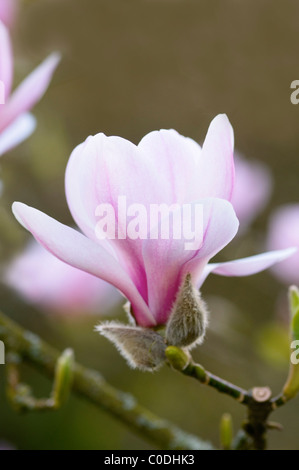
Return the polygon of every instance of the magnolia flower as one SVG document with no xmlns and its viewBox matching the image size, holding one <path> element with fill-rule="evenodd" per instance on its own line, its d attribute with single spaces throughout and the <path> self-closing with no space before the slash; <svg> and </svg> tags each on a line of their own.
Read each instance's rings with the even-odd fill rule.
<svg viewBox="0 0 299 470">
<path fill-rule="evenodd" d="M 13 212 L 20 223 L 49 251 L 63 261 L 107 281 L 119 289 L 131 304 L 130 310 L 138 326 L 147 328 L 171 323 L 173 327 L 190 328 L 196 316 L 201 325 L 196 325 L 197 331 L 203 332 L 206 321 L 205 307 L 196 291 L 203 283 L 210 272 L 226 276 L 243 276 L 256 273 L 289 256 L 294 250 L 273 252 L 225 263 L 208 263 L 211 259 L 233 239 L 237 232 L 239 223 L 231 203 L 234 185 L 233 132 L 226 115 L 219 115 L 212 121 L 202 148 L 194 141 L 179 134 L 173 130 L 154 131 L 145 136 L 137 146 L 119 137 L 106 137 L 103 133 L 90 137 L 73 151 L 66 169 L 66 196 L 71 213 L 83 234 L 58 222 L 40 211 L 21 203 L 14 203 Z M 151 227 L 147 237 L 124 237 L 131 222 L 119 215 L 119 196 L 126 196 L 127 203 L 131 208 L 141 204 L 148 215 L 152 205 L 167 204 L 187 205 L 192 209 L 199 204 L 203 209 L 203 239 L 193 250 L 185 249 L 185 237 L 156 238 L 156 232 L 160 232 L 164 221 L 161 216 L 157 227 Z M 98 207 L 102 204 L 114 208 L 115 222 L 118 227 L 118 237 L 104 239 L 98 235 Z M 102 327 L 101 333 L 120 338 L 118 345 L 121 349 L 139 341 L 135 330 L 117 325 Z M 181 307 L 185 297 L 195 317 L 181 320 L 178 311 L 188 314 L 189 310 Z M 186 330 L 186 338 L 179 334 L 181 344 L 185 345 L 188 337 L 194 339 L 193 334 Z M 148 364 L 156 364 L 156 358 L 150 358 Z M 173 222 L 173 232 L 177 230 L 175 216 Z M 191 217 L 196 212 L 190 210 Z M 161 352 L 161 344 L 156 347 Z M 145 340 L 150 341 L 148 333 Z"/>
<path fill-rule="evenodd" d="M 8 32 L 4 24 L 0 21 L 0 155 L 6 152 L 26 139 L 35 130 L 35 119 L 27 112 L 41 99 L 47 88 L 60 59 L 59 55 L 55 53 L 51 55 L 24 80 L 12 94 L 11 89 L 13 77 L 13 60 L 11 44 Z"/>
<path fill-rule="evenodd" d="M 28 246 L 23 253 L 14 259 L 5 270 L 3 279 L 6 284 L 16 290 L 26 301 L 51 310 L 57 313 L 70 314 L 76 314 L 84 312 L 99 313 L 106 313 L 119 302 L 121 297 L 115 288 L 103 281 L 71 266 L 62 262 L 50 254 L 38 243 L 32 242 Z"/>
<path fill-rule="evenodd" d="M 2 21 L 7 27 L 11 27 L 14 23 L 17 10 L 18 6 L 18 0 L 0 0 L 0 21 Z"/>
<path fill-rule="evenodd" d="M 247 160 L 239 154 L 235 154 L 234 160 L 235 162 L 235 183 L 231 202 L 235 210 L 237 216 L 240 222 L 240 229 L 245 230 L 264 208 L 269 200 L 272 188 L 272 181 L 270 173 L 267 167 L 259 162 Z"/>
<path fill-rule="evenodd" d="M 290 204 L 279 207 L 276 211 L 274 211 L 271 217 L 268 231 L 267 246 L 271 249 L 283 249 L 289 246 L 294 246 L 299 248 L 299 203 Z M 299 285 L 299 250 L 298 252 L 288 260 L 280 263 L 279 267 L 273 267 L 272 271 L 276 276 L 280 280 L 288 285 L 293 284 Z"/>
</svg>

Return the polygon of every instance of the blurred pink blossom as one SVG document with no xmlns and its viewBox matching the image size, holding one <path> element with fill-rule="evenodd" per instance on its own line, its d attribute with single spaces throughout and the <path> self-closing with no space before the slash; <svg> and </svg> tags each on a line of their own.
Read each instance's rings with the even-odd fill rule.
<svg viewBox="0 0 299 470">
<path fill-rule="evenodd" d="M 15 21 L 16 16 L 18 8 L 18 5 L 19 1 L 17 0 L 0 0 L 0 21 L 2 21 L 8 28 L 12 27 Z"/>
<path fill-rule="evenodd" d="M 281 206 L 274 211 L 270 219 L 267 242 L 267 247 L 270 249 L 283 249 L 292 246 L 299 248 L 299 203 L 295 203 Z M 284 261 L 277 266 L 272 268 L 272 271 L 278 279 L 287 284 L 294 284 L 299 285 L 299 250 L 289 259 Z"/>
<path fill-rule="evenodd" d="M 20 223 L 33 234 L 35 238 L 53 254 L 73 266 L 95 275 L 117 287 L 131 303 L 132 311 L 138 325 L 148 327 L 166 323 L 180 287 L 189 273 L 193 285 L 199 288 L 210 272 L 226 276 L 242 276 L 256 273 L 289 256 L 294 251 L 288 250 L 264 254 L 230 262 L 207 264 L 210 260 L 234 238 L 238 229 L 238 220 L 230 202 L 234 188 L 233 131 L 226 115 L 219 115 L 211 123 L 202 148 L 193 140 L 182 136 L 173 130 L 154 131 L 146 135 L 137 146 L 119 137 L 106 137 L 103 133 L 90 137 L 73 151 L 66 170 L 66 194 L 70 211 L 83 234 L 58 222 L 45 214 L 22 203 L 14 203 L 13 211 Z M 118 218 L 117 206 L 119 196 L 124 196 L 129 204 L 140 203 L 149 211 L 151 204 L 189 204 L 191 208 L 196 204 L 203 205 L 203 243 L 194 250 L 184 250 L 185 238 L 155 239 L 149 235 L 146 239 L 99 239 L 96 235 L 96 208 L 103 203 L 110 204 L 115 208 L 116 218 L 121 234 L 127 229 L 125 222 Z M 163 221 L 160 217 L 158 229 Z"/>
<path fill-rule="evenodd" d="M 267 166 L 257 161 L 246 159 L 238 153 L 235 153 L 235 172 L 236 172 L 234 189 L 231 201 L 234 207 L 237 216 L 240 222 L 240 229 L 245 230 L 265 207 L 269 200 L 272 188 L 272 178 Z"/>
<path fill-rule="evenodd" d="M 13 56 L 11 43 L 8 30 L 0 20 L 0 155 L 6 152 L 26 139 L 35 130 L 35 119 L 28 112 L 43 96 L 49 84 L 53 74 L 59 62 L 60 58 L 59 54 L 55 53 L 51 55 L 24 80 L 12 94 L 11 91 L 13 76 Z"/>
<path fill-rule="evenodd" d="M 48 253 L 42 246 L 32 241 L 21 255 L 17 256 L 5 271 L 4 278 L 4 282 L 9 286 L 16 290 L 26 301 L 56 312 L 66 314 L 94 313 L 105 314 L 120 302 L 121 296 L 117 290 L 109 284 L 85 272 L 72 267 Z"/>
</svg>

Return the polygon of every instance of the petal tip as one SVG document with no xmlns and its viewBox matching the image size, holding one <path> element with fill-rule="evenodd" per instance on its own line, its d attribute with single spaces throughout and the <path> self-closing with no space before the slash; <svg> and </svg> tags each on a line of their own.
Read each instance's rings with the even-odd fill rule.
<svg viewBox="0 0 299 470">
<path fill-rule="evenodd" d="M 61 60 L 62 58 L 62 53 L 58 51 L 54 51 L 48 56 L 48 60 L 52 62 L 53 64 L 53 65 L 57 66 Z"/>
<path fill-rule="evenodd" d="M 12 204 L 12 210 L 13 214 L 19 223 L 25 228 L 26 228 L 26 224 L 25 226 L 24 221 L 21 215 L 22 209 L 23 208 L 28 206 L 24 205 L 26 204 L 16 201 Z"/>
</svg>

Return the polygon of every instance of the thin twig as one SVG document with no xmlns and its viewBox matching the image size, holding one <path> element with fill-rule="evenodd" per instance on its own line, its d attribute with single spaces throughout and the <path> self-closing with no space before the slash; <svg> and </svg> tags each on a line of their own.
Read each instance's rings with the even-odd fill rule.
<svg viewBox="0 0 299 470">
<path fill-rule="evenodd" d="M 191 361 L 189 365 L 182 372 L 186 375 L 194 378 L 198 380 L 202 383 L 215 389 L 219 392 L 230 396 L 239 402 L 244 405 L 248 404 L 249 398 L 249 394 L 246 390 L 239 387 L 213 374 L 206 370 L 200 365 Z"/>
<path fill-rule="evenodd" d="M 175 369 L 190 377 L 194 378 L 204 385 L 207 385 L 217 390 L 218 392 L 226 394 L 230 396 L 242 404 L 247 405 L 250 401 L 250 393 L 247 391 L 213 374 L 206 370 L 202 365 L 195 363 L 189 353 L 177 347 L 169 346 L 166 350 L 166 356 L 170 365 Z"/>
<path fill-rule="evenodd" d="M 149 440 L 160 448 L 165 449 L 209 450 L 213 448 L 211 444 L 181 430 L 169 422 L 158 417 L 139 404 L 132 395 L 120 391 L 110 386 L 97 371 L 86 368 L 76 362 L 74 369 L 74 380 L 72 390 L 92 403 L 108 412 L 139 435 Z M 38 336 L 24 329 L 0 312 L 0 338 L 5 344 L 7 351 L 16 352 L 26 361 L 53 379 L 57 361 L 61 353 L 50 346 Z"/>
<path fill-rule="evenodd" d="M 272 399 L 271 401 L 273 410 L 277 409 L 276 408 L 280 407 L 286 403 L 289 399 L 282 393 Z"/>
</svg>

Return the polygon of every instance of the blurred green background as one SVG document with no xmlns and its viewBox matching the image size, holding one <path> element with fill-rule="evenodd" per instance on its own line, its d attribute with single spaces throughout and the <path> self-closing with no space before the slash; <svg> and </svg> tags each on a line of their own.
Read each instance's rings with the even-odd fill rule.
<svg viewBox="0 0 299 470">
<path fill-rule="evenodd" d="M 256 253 L 263 249 L 263 237 L 271 209 L 282 203 L 298 201 L 299 143 L 299 107 L 290 103 L 290 83 L 299 77 L 298 2 L 289 0 L 193 0 L 28 0 L 23 3 L 13 35 L 16 63 L 16 83 L 54 49 L 62 52 L 63 60 L 45 97 L 33 112 L 38 117 L 38 129 L 29 140 L 1 160 L 1 177 L 5 185 L 0 210 L 0 253 L 2 261 L 8 260 L 30 238 L 11 215 L 11 202 L 20 200 L 44 211 L 65 223 L 72 223 L 64 197 L 64 168 L 72 149 L 89 135 L 102 131 L 109 135 L 120 135 L 137 143 L 145 133 L 158 128 L 172 128 L 202 143 L 210 120 L 218 113 L 227 112 L 235 131 L 236 147 L 249 158 L 259 159 L 269 165 L 274 177 L 275 187 L 271 202 L 246 235 L 233 242 L 221 254 L 221 259 L 231 259 Z M 236 430 L 243 417 L 244 409 L 236 403 L 165 367 L 153 375 L 130 370 L 111 344 L 93 332 L 96 317 L 62 318 L 47 316 L 23 302 L 9 289 L 1 287 L 1 310 L 59 348 L 74 347 L 78 361 L 100 370 L 111 384 L 135 395 L 142 404 L 190 432 L 219 443 L 218 430 L 221 413 L 232 412 Z M 277 346 L 282 337 L 271 330 L 268 325 L 280 323 L 281 332 L 285 326 L 286 314 L 277 319 L 277 297 L 285 299 L 288 291 L 267 272 L 247 278 L 233 279 L 211 276 L 202 288 L 211 312 L 211 326 L 204 345 L 196 350 L 195 357 L 212 371 L 246 388 L 269 384 L 277 394 L 286 377 L 287 365 Z M 4 392 L 4 368 L 0 366 L 0 439 L 7 439 L 19 449 L 145 449 L 150 446 L 105 413 L 74 397 L 64 408 L 55 413 L 16 415 L 6 403 Z M 270 432 L 269 448 L 299 449 L 299 398 L 277 411 L 272 417 L 284 425 L 284 433 Z M 40 397 L 50 392 L 51 383 L 26 366 L 22 374 Z M 125 318 L 120 309 L 117 313 L 120 318 Z M 279 360 L 273 360 L 277 352 Z"/>
</svg>

